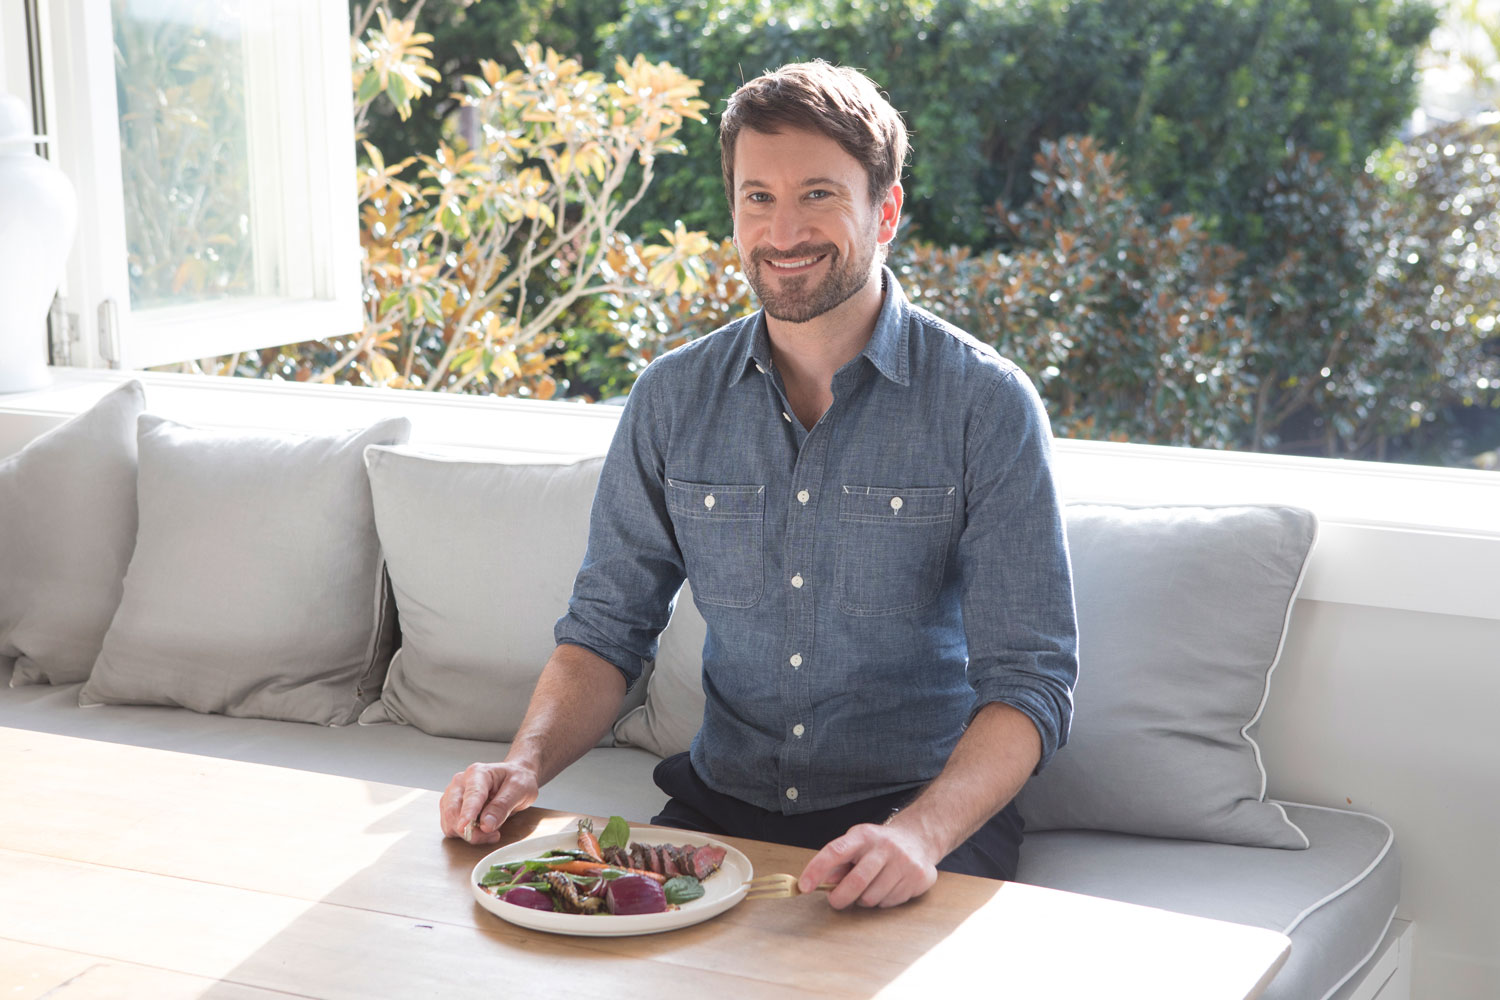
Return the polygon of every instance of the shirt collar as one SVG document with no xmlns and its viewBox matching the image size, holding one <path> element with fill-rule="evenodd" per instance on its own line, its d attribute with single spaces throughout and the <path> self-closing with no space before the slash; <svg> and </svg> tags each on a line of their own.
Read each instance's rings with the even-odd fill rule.
<svg viewBox="0 0 1500 1000">
<path fill-rule="evenodd" d="M 904 386 L 909 385 L 907 301 L 889 266 L 882 266 L 882 277 L 885 293 L 883 303 L 869 341 L 861 352 L 881 374 L 894 383 Z M 772 369 L 772 357 L 764 310 L 760 310 L 750 318 L 749 331 L 742 353 L 742 362 L 734 368 L 733 384 L 745 378 L 751 370 L 768 374 Z"/>
</svg>

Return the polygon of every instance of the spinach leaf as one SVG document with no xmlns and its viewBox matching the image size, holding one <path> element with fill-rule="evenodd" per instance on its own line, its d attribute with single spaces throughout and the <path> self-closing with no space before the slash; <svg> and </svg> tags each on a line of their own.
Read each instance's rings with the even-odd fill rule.
<svg viewBox="0 0 1500 1000">
<path fill-rule="evenodd" d="M 504 866 L 494 864 L 482 877 L 479 884 L 483 886 L 493 886 L 510 880 L 513 876 L 513 870 L 509 870 Z"/>
<path fill-rule="evenodd" d="M 629 840 L 629 825 L 621 816 L 611 816 L 607 824 L 598 837 L 600 848 L 611 847 L 625 848 Z"/>
</svg>

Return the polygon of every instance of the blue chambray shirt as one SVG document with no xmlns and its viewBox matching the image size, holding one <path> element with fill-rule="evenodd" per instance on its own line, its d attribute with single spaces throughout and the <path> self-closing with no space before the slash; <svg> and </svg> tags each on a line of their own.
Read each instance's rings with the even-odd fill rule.
<svg viewBox="0 0 1500 1000">
<path fill-rule="evenodd" d="M 768 810 L 797 814 L 923 785 L 938 775 L 972 715 L 983 704 L 1002 701 L 1029 715 L 1041 735 L 1043 765 L 1067 739 L 1077 667 L 1074 604 L 1061 512 L 1050 470 L 1051 431 L 1040 398 L 1021 370 L 967 334 L 909 304 L 886 268 L 884 303 L 866 350 L 835 373 L 832 405 L 810 431 L 793 414 L 772 360 L 763 314 L 756 313 L 654 360 L 642 373 L 628 399 L 597 488 L 586 555 L 555 640 L 587 648 L 615 665 L 631 684 L 640 678 L 685 575 L 708 630 L 702 657 L 706 712 L 690 753 L 695 769 L 712 788 Z"/>
</svg>

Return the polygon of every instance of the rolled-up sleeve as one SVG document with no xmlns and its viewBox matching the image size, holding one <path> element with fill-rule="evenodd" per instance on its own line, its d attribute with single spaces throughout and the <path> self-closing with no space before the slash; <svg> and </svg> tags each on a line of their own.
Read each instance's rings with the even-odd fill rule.
<svg viewBox="0 0 1500 1000">
<path fill-rule="evenodd" d="M 587 547 L 566 612 L 554 626 L 554 641 L 584 647 L 616 666 L 631 687 L 640 679 L 646 661 L 655 658 L 658 637 L 670 617 L 672 601 L 684 581 L 684 565 L 667 510 L 663 481 L 667 422 L 658 401 L 660 374 L 655 366 L 648 366 L 633 387 L 605 460 L 592 507 Z"/>
<path fill-rule="evenodd" d="M 968 679 L 977 696 L 974 711 L 994 701 L 1011 705 L 1031 717 L 1042 740 L 1039 772 L 1067 739 L 1073 708 L 1073 690 L 1077 677 L 1077 634 L 1071 575 L 1062 513 L 1051 471 L 1051 431 L 1041 399 L 1029 381 L 1012 370 L 1001 376 L 987 406 L 977 406 L 966 438 L 966 522 L 960 541 L 963 622 L 969 651 Z"/>
</svg>

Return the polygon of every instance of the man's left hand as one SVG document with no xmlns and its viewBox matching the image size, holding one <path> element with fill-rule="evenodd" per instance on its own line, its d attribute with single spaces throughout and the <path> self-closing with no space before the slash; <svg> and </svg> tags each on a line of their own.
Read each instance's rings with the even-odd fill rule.
<svg viewBox="0 0 1500 1000">
<path fill-rule="evenodd" d="M 830 905 L 839 910 L 856 903 L 868 907 L 896 906 L 924 893 L 936 882 L 937 872 L 933 848 L 913 831 L 891 825 L 858 824 L 840 837 L 830 842 L 808 863 L 798 881 L 802 892 L 812 891 L 821 883 L 838 881 L 828 894 Z"/>
</svg>

